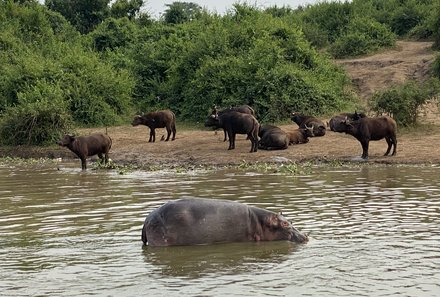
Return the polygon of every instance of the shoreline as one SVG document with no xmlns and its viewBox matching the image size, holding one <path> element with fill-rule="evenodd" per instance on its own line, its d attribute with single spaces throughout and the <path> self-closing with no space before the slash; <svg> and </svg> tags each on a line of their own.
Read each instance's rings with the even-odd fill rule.
<svg viewBox="0 0 440 297">
<path fill-rule="evenodd" d="M 223 141 L 223 134 L 204 130 L 177 130 L 176 141 L 148 143 L 149 128 L 145 127 L 118 126 L 108 128 L 108 133 L 114 142 L 109 155 L 116 166 L 126 166 L 144 169 L 160 167 L 164 169 L 183 168 L 208 168 L 243 167 L 261 164 L 271 164 L 275 165 L 288 164 L 305 165 L 310 164 L 317 165 L 346 164 L 351 167 L 355 164 L 408 165 L 422 165 L 427 166 L 440 165 L 440 129 L 436 127 L 426 135 L 422 130 L 398 134 L 397 156 L 382 156 L 387 146 L 385 140 L 370 141 L 369 160 L 363 160 L 359 157 L 362 151 L 359 142 L 352 136 L 326 130 L 326 135 L 322 137 L 312 137 L 308 143 L 289 146 L 286 150 L 275 150 L 271 151 L 259 150 L 254 153 L 250 153 L 250 141 L 246 140 L 244 135 L 237 135 L 236 150 L 227 150 L 228 143 Z M 80 167 L 80 160 L 66 148 L 54 145 L 49 147 L 24 146 L 10 147 L 0 146 L 0 157 L 12 158 L 35 159 L 42 158 L 78 161 L 78 167 Z M 103 128 L 87 128 L 80 131 L 81 135 L 102 132 Z M 280 128 L 288 131 L 297 128 L 293 125 L 284 125 Z M 165 129 L 158 129 L 158 140 Z"/>
</svg>

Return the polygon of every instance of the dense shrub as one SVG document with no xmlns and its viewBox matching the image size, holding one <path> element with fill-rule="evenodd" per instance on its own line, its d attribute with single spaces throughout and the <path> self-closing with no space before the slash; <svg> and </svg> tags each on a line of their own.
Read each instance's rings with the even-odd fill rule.
<svg viewBox="0 0 440 297">
<path fill-rule="evenodd" d="M 387 28 L 383 25 L 371 19 L 363 18 L 356 18 L 351 22 L 347 28 L 347 32 L 336 40 L 335 43 L 330 46 L 329 51 L 333 56 L 337 58 L 357 56 L 372 52 L 380 48 L 394 45 L 397 37 Z"/>
<path fill-rule="evenodd" d="M 175 27 L 173 32 L 169 32 L 156 41 L 149 40 L 142 45 L 142 50 L 136 49 L 134 68 L 135 75 L 140 79 L 137 84 L 136 93 L 144 95 L 136 98 L 136 103 L 141 110 L 169 107 L 174 109 L 179 116 L 188 120 L 199 121 L 205 118 L 213 104 L 224 106 L 243 104 L 251 104 L 260 116 L 268 121 L 286 119 L 292 110 L 307 112 L 316 114 L 341 108 L 348 98 L 343 91 L 348 82 L 347 76 L 329 60 L 316 52 L 305 39 L 299 27 L 251 7 L 236 5 L 236 10 L 220 18 L 198 19 Z"/>
<path fill-rule="evenodd" d="M 71 131 L 73 124 L 72 119 L 68 110 L 68 104 L 62 98 L 62 91 L 59 86 L 40 81 L 35 86 L 31 87 L 26 91 L 18 94 L 18 100 L 20 104 L 13 107 L 8 107 L 2 115 L 0 122 L 0 142 L 5 145 L 43 145 L 54 144 L 65 133 Z"/>
<path fill-rule="evenodd" d="M 101 60 L 99 54 L 86 48 L 77 34 L 72 33 L 71 26 L 64 22 L 59 14 L 49 11 L 37 3 L 26 5 L 0 2 L 0 11 L 6 12 L 0 20 L 0 24 L 3 30 L 0 35 L 0 111 L 12 108 L 20 109 L 18 105 L 23 104 L 30 106 L 36 102 L 19 101 L 19 94 L 26 94 L 31 89 L 38 86 L 41 81 L 54 85 L 60 86 L 60 93 L 58 97 L 68 106 L 67 110 L 77 124 L 86 125 L 111 125 L 119 123 L 131 112 L 131 95 L 134 83 L 127 70 L 117 70 L 107 62 Z M 47 102 L 47 106 L 51 106 L 51 102 Z"/>
<path fill-rule="evenodd" d="M 393 117 L 399 125 L 406 126 L 411 126 L 415 125 L 420 111 L 420 107 L 425 104 L 435 96 L 438 96 L 440 89 L 440 82 L 436 79 L 432 79 L 422 84 L 411 81 L 402 85 L 378 92 L 374 94 L 371 104 L 372 110 L 373 110 L 380 114 L 385 113 L 393 116 Z"/>
</svg>

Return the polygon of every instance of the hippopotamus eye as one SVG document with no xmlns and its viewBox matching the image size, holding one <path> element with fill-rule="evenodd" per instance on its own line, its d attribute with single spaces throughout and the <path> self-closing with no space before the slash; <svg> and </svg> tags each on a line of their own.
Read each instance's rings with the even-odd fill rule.
<svg viewBox="0 0 440 297">
<path fill-rule="evenodd" d="M 289 222 L 285 221 L 281 221 L 281 226 L 284 228 L 289 228 L 290 226 Z"/>
</svg>

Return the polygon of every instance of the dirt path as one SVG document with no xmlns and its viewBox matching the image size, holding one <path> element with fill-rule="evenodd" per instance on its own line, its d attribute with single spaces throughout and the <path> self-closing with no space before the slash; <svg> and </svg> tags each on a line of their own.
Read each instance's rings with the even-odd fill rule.
<svg viewBox="0 0 440 297">
<path fill-rule="evenodd" d="M 398 41 L 395 48 L 375 55 L 360 58 L 339 60 L 336 62 L 343 66 L 351 76 L 353 84 L 357 89 L 359 96 L 364 100 L 368 100 L 375 91 L 381 90 L 397 84 L 400 84 L 409 79 L 422 80 L 428 77 L 430 66 L 434 59 L 434 55 L 431 49 L 432 43 L 426 42 Z"/>
<path fill-rule="evenodd" d="M 110 156 L 115 162 L 123 164 L 131 163 L 141 166 L 149 166 L 153 164 L 165 166 L 222 165 L 262 162 L 299 162 L 312 160 L 317 162 L 338 161 L 357 161 L 362 152 L 359 142 L 351 136 L 330 131 L 323 137 L 312 138 L 308 144 L 290 146 L 287 150 L 277 151 L 266 151 L 260 150 L 255 153 L 249 153 L 251 143 L 242 135 L 237 135 L 236 150 L 227 151 L 228 143 L 223 142 L 223 131 L 219 132 L 215 135 L 212 130 L 181 130 L 177 122 L 177 136 L 175 141 L 165 142 L 147 143 L 149 130 L 146 126 L 133 127 L 129 126 L 111 127 L 107 131 L 114 141 Z M 355 59 L 351 59 L 336 61 L 347 69 L 363 100 L 368 100 L 373 92 L 410 79 L 416 79 L 421 80 L 427 77 L 429 66 L 434 58 L 433 54 L 430 49 L 431 43 L 423 42 L 406 42 L 400 41 L 394 49 L 372 56 Z M 402 163 L 421 164 L 440 164 L 440 125 L 438 111 L 430 110 L 430 122 L 439 125 L 427 131 L 419 131 L 412 133 L 398 134 L 397 156 L 391 157 L 382 157 L 387 147 L 385 140 L 370 143 L 370 162 L 404 164 Z M 41 157 L 65 157 L 72 158 L 73 154 L 64 148 L 0 148 L 0 156 Z M 104 129 L 83 129 L 80 134 L 88 134 L 94 132 L 104 132 Z M 286 130 L 297 129 L 296 123 L 281 127 Z M 158 139 L 165 133 L 164 129 L 157 129 Z"/>
</svg>

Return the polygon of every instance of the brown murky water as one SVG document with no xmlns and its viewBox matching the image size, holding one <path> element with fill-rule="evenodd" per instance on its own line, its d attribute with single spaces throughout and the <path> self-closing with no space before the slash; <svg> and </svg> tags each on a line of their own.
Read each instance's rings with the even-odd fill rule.
<svg viewBox="0 0 440 297">
<path fill-rule="evenodd" d="M 151 295 L 156 296 L 434 296 L 440 296 L 440 204 L 439 167 L 392 166 L 349 168 L 315 168 L 308 176 L 291 176 L 239 171 L 193 172 L 184 174 L 173 172 L 134 172 L 120 176 L 114 171 L 80 171 L 75 163 L 60 165 L 60 170 L 53 164 L 29 166 L 6 164 L 0 166 L 0 293 L 5 296 L 82 296 L 86 295 L 117 296 Z M 281 212 L 299 229 L 310 234 L 311 240 L 305 246 L 285 242 L 225 244 L 208 246 L 157 248 L 143 247 L 140 237 L 143 220 L 150 211 L 168 201 L 183 196 L 229 199 Z"/>
</svg>

